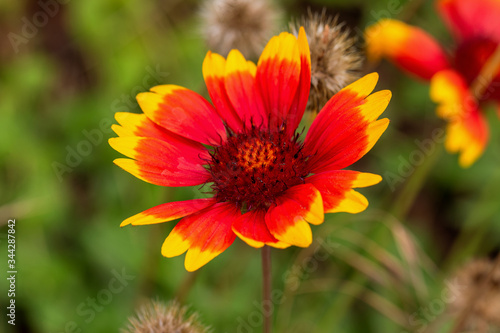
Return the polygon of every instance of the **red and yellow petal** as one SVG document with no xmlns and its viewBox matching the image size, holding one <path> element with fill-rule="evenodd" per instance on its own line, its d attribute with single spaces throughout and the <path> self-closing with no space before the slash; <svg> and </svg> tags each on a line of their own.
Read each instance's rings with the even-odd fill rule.
<svg viewBox="0 0 500 333">
<path fill-rule="evenodd" d="M 451 153 L 459 153 L 459 165 L 466 168 L 473 164 L 482 154 L 484 152 L 489 136 L 489 132 L 486 121 L 480 112 L 472 112 L 467 118 L 454 120 L 450 122 L 447 127 L 447 134 L 445 144 L 446 149 Z"/>
<path fill-rule="evenodd" d="M 161 166 L 174 165 L 181 167 L 195 166 L 204 164 L 206 160 L 211 158 L 206 148 L 202 145 L 198 143 L 186 140 L 182 138 L 173 138 L 168 142 L 154 138 L 144 137 L 119 137 L 109 139 L 110 146 L 119 152 L 128 157 L 154 165 L 156 164 Z"/>
<path fill-rule="evenodd" d="M 162 247 L 162 255 L 166 257 L 172 257 L 180 255 L 186 251 L 185 266 L 186 270 L 190 271 L 194 271 L 207 263 L 228 248 L 234 241 L 236 236 L 232 230 L 232 224 L 241 214 L 240 210 L 233 204 L 229 203 L 218 203 L 210 207 L 206 208 L 196 213 L 182 219 L 174 228 L 166 239 Z"/>
<path fill-rule="evenodd" d="M 293 134 L 299 125 L 305 111 L 309 96 L 311 81 L 311 62 L 309 45 L 305 31 L 303 27 L 300 27 L 297 41 L 299 49 L 300 59 L 301 65 L 299 86 L 298 87 L 287 118 L 288 130 L 290 134 Z"/>
<path fill-rule="evenodd" d="M 346 87 L 331 98 L 315 119 L 306 136 L 304 150 L 306 154 L 311 156 L 308 161 L 312 173 L 318 173 L 330 170 L 336 170 L 345 168 L 358 160 L 370 150 L 386 129 L 389 123 L 388 118 L 376 120 L 385 109 L 390 101 L 391 95 L 390 91 L 380 91 L 371 95 L 379 76 L 375 73 L 367 75 Z"/>
<path fill-rule="evenodd" d="M 121 223 L 120 227 L 122 227 L 130 224 L 135 226 L 161 223 L 170 221 L 190 215 L 215 204 L 215 200 L 211 198 L 206 199 L 198 199 L 167 203 L 156 206 L 128 218 Z"/>
<path fill-rule="evenodd" d="M 370 60 L 375 61 L 383 57 L 387 58 L 404 70 L 424 80 L 430 80 L 433 75 L 439 71 L 450 67 L 446 54 L 436 40 L 423 30 L 419 28 L 408 25 L 401 21 L 389 19 L 384 19 L 366 29 L 365 35 L 367 55 Z"/>
<path fill-rule="evenodd" d="M 149 137 L 156 138 L 161 140 L 170 141 L 172 134 L 167 131 L 163 128 L 157 125 L 153 122 L 144 114 L 140 114 L 125 112 L 118 112 L 115 114 L 115 118 L 120 125 L 112 125 L 112 129 L 118 136 L 123 137 L 131 136 L 142 137 Z"/>
<path fill-rule="evenodd" d="M 449 122 L 448 127 L 448 132 L 445 145 L 448 151 L 461 153 L 459 162 L 464 167 L 470 166 L 483 153 L 489 137 L 489 132 L 486 120 L 480 110 L 477 102 L 469 89 L 465 78 L 457 72 L 452 70 L 438 72 L 432 79 L 430 89 L 430 95 L 432 100 L 437 103 L 436 112 L 438 116 Z"/>
<path fill-rule="evenodd" d="M 500 2 L 497 0 L 440 0 L 437 4 L 438 10 L 454 35 L 460 40 L 464 40 L 479 37 L 491 38 L 500 43 Z"/>
<path fill-rule="evenodd" d="M 474 106 L 476 103 L 469 90 L 466 80 L 457 72 L 453 70 L 445 70 L 438 73 L 432 78 L 430 86 L 430 97 L 437 105 L 436 111 L 438 116 L 446 120 L 450 120 L 461 116 L 466 113 L 469 106 Z"/>
<path fill-rule="evenodd" d="M 368 202 L 366 198 L 358 192 L 352 189 L 355 188 L 371 186 L 378 183 L 383 179 L 378 175 L 346 170 L 336 170 L 313 175 L 307 178 L 306 182 L 312 184 L 321 194 L 325 213 L 345 212 L 352 213 L 359 213 L 366 209 Z"/>
<path fill-rule="evenodd" d="M 265 217 L 266 225 L 273 236 L 280 241 L 289 244 L 301 247 L 306 247 L 310 245 L 312 241 L 312 232 L 309 223 L 317 225 L 322 223 L 324 219 L 323 202 L 320 192 L 311 184 L 304 184 L 295 186 L 290 188 L 276 200 L 276 204 L 270 207 Z"/>
<path fill-rule="evenodd" d="M 226 62 L 225 58 L 218 54 L 209 51 L 204 60 L 202 69 L 205 82 L 211 99 L 219 115 L 222 119 L 233 131 L 237 132 L 241 131 L 243 124 L 241 119 L 237 112 L 234 108 L 229 99 L 225 86 L 225 74 Z"/>
<path fill-rule="evenodd" d="M 200 185 L 210 181 L 210 175 L 204 170 L 175 170 L 148 164 L 143 162 L 125 158 L 120 158 L 112 161 L 121 168 L 138 178 L 146 182 L 160 186 L 179 187 Z"/>
<path fill-rule="evenodd" d="M 173 133 L 158 125 L 151 121 L 144 113 L 140 114 L 124 112 L 117 112 L 114 117 L 120 125 L 112 124 L 112 130 L 120 137 L 146 137 L 158 139 L 175 145 L 179 142 L 182 144 L 188 144 L 202 150 L 203 146 L 196 142 Z"/>
<path fill-rule="evenodd" d="M 284 32 L 277 36 L 273 37 L 267 44 L 259 59 L 257 69 L 257 82 L 266 110 L 270 116 L 270 125 L 274 128 L 282 124 L 287 117 L 299 85 L 301 69 L 301 61 L 297 39 L 290 33 Z"/>
<path fill-rule="evenodd" d="M 481 155 L 485 148 L 489 137 L 489 132 L 486 121 L 480 111 L 476 101 L 470 92 L 465 80 L 462 76 L 455 71 L 448 70 L 437 73 L 432 79 L 430 91 L 431 99 L 438 104 L 436 111 L 439 116 L 449 122 L 447 128 L 447 134 L 445 146 L 450 153 L 460 153 L 459 164 L 463 167 L 467 167 L 474 163 Z"/>
<path fill-rule="evenodd" d="M 256 74 L 256 67 L 252 62 L 246 61 L 242 54 L 236 50 L 232 50 L 228 55 L 225 68 L 224 77 L 224 84 L 227 95 L 232 105 L 245 125 L 250 128 L 252 123 L 258 126 L 262 125 L 267 128 L 268 122 L 268 114 L 265 109 L 260 92 L 258 89 L 255 76 Z"/>
<path fill-rule="evenodd" d="M 174 85 L 164 85 L 151 88 L 151 92 L 141 93 L 137 95 L 137 100 L 141 108 L 148 118 L 160 126 L 174 133 L 201 143 L 210 145 L 219 144 L 226 139 L 226 132 L 221 119 L 210 103 L 205 100 L 202 96 L 188 89 Z"/>
<path fill-rule="evenodd" d="M 204 160 L 209 158 L 208 152 L 201 144 L 180 138 L 179 140 L 173 139 L 169 142 L 153 138 L 139 137 L 121 137 L 108 139 L 110 146 L 124 155 L 133 159 L 116 159 L 114 162 L 125 170 L 137 177 L 145 181 L 155 184 L 165 186 L 189 186 L 202 184 L 208 180 L 209 174 L 203 166 Z"/>
<path fill-rule="evenodd" d="M 253 247 L 258 248 L 268 245 L 278 248 L 285 248 L 290 246 L 289 244 L 278 241 L 270 232 L 266 224 L 265 219 L 266 211 L 258 209 L 256 210 L 250 211 L 242 215 L 233 222 L 232 229 L 235 234 L 249 245 Z"/>
</svg>

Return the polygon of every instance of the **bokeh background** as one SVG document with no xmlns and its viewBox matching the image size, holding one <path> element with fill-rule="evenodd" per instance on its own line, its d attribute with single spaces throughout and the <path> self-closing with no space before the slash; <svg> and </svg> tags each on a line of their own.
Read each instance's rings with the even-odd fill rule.
<svg viewBox="0 0 500 333">
<path fill-rule="evenodd" d="M 208 49 L 201 34 L 200 1 L 190 0 L 139 1 L 111 0 L 60 1 L 43 21 L 44 4 L 56 1 L 0 1 L 0 250 L 1 332 L 67 333 L 80 332 L 118 332 L 139 305 L 149 299 L 167 301 L 177 298 L 216 332 L 261 332 L 259 310 L 261 287 L 260 252 L 238 240 L 225 252 L 194 274 L 183 268 L 183 256 L 171 259 L 161 257 L 160 246 L 175 223 L 120 229 L 121 220 L 162 202 L 201 197 L 197 188 L 168 189 L 142 182 L 115 166 L 111 161 L 121 155 L 108 146 L 115 111 L 140 112 L 134 95 L 157 84 L 176 83 L 206 95 L 200 66 Z M 451 319 L 445 316 L 450 302 L 443 299 L 455 270 L 473 257 L 494 257 L 500 246 L 500 142 L 499 121 L 492 107 L 488 111 L 492 138 L 484 155 L 469 170 L 458 167 L 457 157 L 444 152 L 440 131 L 444 124 L 435 116 L 427 85 L 402 75 L 396 68 L 385 62 L 364 66 L 381 74 L 377 89 L 392 89 L 393 99 L 385 113 L 392 123 L 373 150 L 352 168 L 383 175 L 383 183 L 360 191 L 371 201 L 368 209 L 359 215 L 329 214 L 323 226 L 313 227 L 315 241 L 309 249 L 292 248 L 273 252 L 273 289 L 284 297 L 273 308 L 275 332 L 406 332 L 430 329 L 434 319 L 444 322 L 439 329 L 446 331 Z M 383 17 L 400 18 L 429 31 L 445 46 L 454 43 L 435 11 L 433 1 L 285 0 L 274 3 L 283 13 L 279 26 L 286 30 L 288 20 L 326 7 L 327 13 L 338 16 L 358 37 L 366 26 Z M 7 220 L 16 219 L 16 326 L 7 325 Z"/>
</svg>

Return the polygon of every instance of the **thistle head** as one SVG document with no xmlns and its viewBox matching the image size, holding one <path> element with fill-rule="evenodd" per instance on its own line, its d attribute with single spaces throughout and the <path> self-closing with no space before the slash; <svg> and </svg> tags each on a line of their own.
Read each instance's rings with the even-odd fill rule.
<svg viewBox="0 0 500 333">
<path fill-rule="evenodd" d="M 471 328 L 496 326 L 494 327 L 500 327 L 500 297 L 500 270 L 497 266 L 493 272 L 494 264 L 490 259 L 476 259 L 461 267 L 456 273 L 452 281 L 458 286 L 456 294 L 449 307 L 450 314 L 459 316 L 466 311 L 468 316 L 466 326 Z"/>
<path fill-rule="evenodd" d="M 203 21 L 202 32 L 209 49 L 226 56 L 231 49 L 237 49 L 242 52 L 245 56 L 253 58 L 258 57 L 263 49 L 265 43 L 277 28 L 277 19 L 279 15 L 276 9 L 272 6 L 270 2 L 265 0 L 206 0 L 203 5 L 201 13 Z"/>
<path fill-rule="evenodd" d="M 150 301 L 139 308 L 135 316 L 129 318 L 129 323 L 127 328 L 121 330 L 122 333 L 162 333 L 166 332 L 189 333 L 209 333 L 208 329 L 200 324 L 195 313 L 189 316 L 185 315 L 187 311 L 185 307 L 181 307 L 177 302 L 165 303 L 157 301 Z"/>
<path fill-rule="evenodd" d="M 309 44 L 311 56 L 311 89 L 307 110 L 312 111 L 319 112 L 326 103 L 333 95 L 346 86 L 359 78 L 363 59 L 356 46 L 357 38 L 351 35 L 349 30 L 343 23 L 339 23 L 337 17 L 328 16 L 324 10 L 321 14 L 309 11 L 307 16 L 300 19 L 295 22 L 290 23 L 290 31 L 297 36 L 299 27 L 303 26 L 305 30 Z"/>
</svg>

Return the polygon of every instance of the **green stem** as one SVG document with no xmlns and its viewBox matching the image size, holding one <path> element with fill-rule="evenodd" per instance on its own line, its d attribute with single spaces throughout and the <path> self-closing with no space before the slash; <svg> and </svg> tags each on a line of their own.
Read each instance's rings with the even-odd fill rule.
<svg viewBox="0 0 500 333">
<path fill-rule="evenodd" d="M 470 257 L 486 250 L 484 246 L 488 244 L 484 242 L 490 235 L 492 222 L 494 221 L 494 217 L 498 214 L 498 207 L 496 204 L 496 198 L 495 194 L 500 184 L 500 172 L 496 170 L 489 175 L 488 183 L 482 186 L 482 190 L 473 208 L 469 210 L 467 218 L 460 230 L 459 235 L 454 242 L 445 261 L 446 265 L 443 271 L 448 271 L 453 269 L 458 265 Z"/>
<path fill-rule="evenodd" d="M 443 150 L 443 145 L 437 143 L 435 149 L 430 153 L 422 164 L 414 169 L 415 170 L 400 193 L 395 200 L 390 211 L 397 219 L 404 219 L 414 202 L 416 197 L 425 183 L 427 177 L 437 161 Z"/>
<path fill-rule="evenodd" d="M 484 94 L 486 90 L 493 80 L 497 74 L 500 67 L 500 46 L 498 46 L 494 52 L 485 63 L 476 79 L 472 82 L 470 90 L 478 102 L 484 99 Z"/>
<path fill-rule="evenodd" d="M 176 297 L 175 297 L 180 304 L 184 304 L 187 298 L 190 291 L 196 282 L 198 276 L 201 270 L 199 270 L 186 274 L 184 279 L 176 294 Z"/>
<path fill-rule="evenodd" d="M 272 282 L 271 275 L 271 248 L 268 246 L 264 246 L 262 249 L 262 261 L 263 283 L 262 308 L 262 312 L 264 317 L 263 330 L 264 333 L 271 333 L 271 329 L 272 311 L 265 311 L 264 306 L 271 303 L 271 286 Z"/>
</svg>

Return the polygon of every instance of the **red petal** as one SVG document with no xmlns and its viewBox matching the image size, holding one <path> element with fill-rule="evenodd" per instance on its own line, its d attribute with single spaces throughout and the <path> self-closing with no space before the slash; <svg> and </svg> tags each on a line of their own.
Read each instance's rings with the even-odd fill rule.
<svg viewBox="0 0 500 333">
<path fill-rule="evenodd" d="M 265 217 L 266 223 L 269 230 L 274 237 L 282 242 L 302 247 L 306 247 L 310 245 L 312 241 L 312 233 L 308 222 L 314 224 L 319 224 L 323 222 L 324 217 L 323 204 L 320 192 L 311 184 L 305 184 L 292 187 L 276 200 L 276 204 L 270 207 Z"/>
<path fill-rule="evenodd" d="M 236 237 L 231 228 L 232 224 L 241 214 L 240 210 L 230 203 L 218 203 L 214 205 L 187 217 L 183 218 L 174 228 L 165 241 L 162 247 L 162 254 L 167 257 L 172 257 L 177 256 L 183 253 L 187 250 L 185 261 L 185 266 L 188 271 L 192 271 L 196 270 L 207 263 L 226 249 L 231 245 Z"/>
<path fill-rule="evenodd" d="M 459 40 L 464 40 L 476 37 L 483 37 L 492 38 L 500 43 L 500 2 L 493 0 L 442 0 L 438 2 L 438 9 L 448 26 Z"/>
<path fill-rule="evenodd" d="M 297 39 L 289 33 L 284 32 L 277 36 L 273 37 L 268 43 L 260 57 L 257 68 L 257 82 L 267 111 L 270 115 L 271 127 L 276 128 L 282 125 L 283 121 L 286 119 L 293 101 L 299 84 L 301 68 L 301 61 Z"/>
<path fill-rule="evenodd" d="M 401 68 L 418 77 L 425 80 L 429 80 L 436 72 L 450 67 L 445 53 L 435 39 L 428 34 L 422 29 L 408 25 L 400 21 L 388 19 L 384 19 L 366 29 L 365 37 L 366 41 L 368 58 L 372 60 L 377 60 L 382 57 L 386 57 Z"/>
<path fill-rule="evenodd" d="M 268 121 L 268 114 L 265 109 L 260 93 L 258 90 L 255 77 L 256 73 L 256 68 L 254 64 L 246 61 L 242 54 L 236 50 L 232 50 L 228 55 L 226 62 L 225 73 L 225 88 L 230 101 L 236 111 L 247 127 L 251 127 L 252 121 L 255 125 L 267 127 Z"/>
<path fill-rule="evenodd" d="M 182 138 L 178 140 L 174 139 L 168 142 L 153 138 L 135 137 L 120 137 L 109 139 L 109 143 L 114 149 L 128 157 L 132 158 L 135 160 L 123 159 L 118 159 L 114 162 L 127 171 L 139 178 L 151 183 L 164 186 L 186 186 L 202 184 L 208 180 L 209 174 L 203 166 L 209 157 L 206 149 L 200 144 Z"/>
<path fill-rule="evenodd" d="M 370 150 L 388 126 L 388 118 L 375 121 L 385 109 L 391 97 L 390 91 L 380 91 L 368 96 L 374 88 L 378 78 L 377 73 L 372 73 L 351 84 L 332 97 L 315 119 L 306 136 L 304 150 L 306 155 L 311 155 L 308 161 L 312 173 L 318 173 L 330 170 L 336 170 L 345 168 L 358 160 Z"/>
<path fill-rule="evenodd" d="M 226 134 L 224 126 L 220 118 L 210 103 L 198 94 L 192 91 L 182 87 L 173 85 L 154 86 L 151 90 L 152 92 L 141 93 L 137 95 L 137 100 L 143 111 L 152 121 L 170 131 L 187 138 L 209 145 L 217 145 L 226 140 Z"/>
<path fill-rule="evenodd" d="M 219 115 L 224 121 L 233 131 L 237 132 L 241 131 L 243 124 L 238 114 L 233 107 L 227 94 L 224 81 L 226 77 L 224 77 L 226 65 L 226 60 L 218 54 L 212 53 L 209 51 L 207 54 L 203 63 L 203 74 L 210 97 Z"/>
<path fill-rule="evenodd" d="M 131 224 L 135 226 L 142 225 L 154 224 L 171 221 L 180 218 L 190 215 L 214 204 L 215 200 L 211 198 L 206 199 L 198 199 L 176 202 L 172 202 L 159 205 L 142 212 L 131 217 L 122 222 L 120 226 L 122 227 Z"/>
<path fill-rule="evenodd" d="M 253 247 L 259 248 L 267 244 L 271 246 L 282 248 L 288 247 L 290 245 L 277 240 L 270 232 L 265 222 L 265 218 L 266 212 L 262 210 L 254 210 L 241 215 L 238 219 L 234 221 L 232 228 L 236 235 L 246 242 L 249 245 Z"/>
<path fill-rule="evenodd" d="M 320 191 L 323 201 L 325 213 L 343 212 L 358 213 L 364 210 L 368 206 L 368 202 L 365 197 L 351 188 L 370 186 L 379 183 L 382 179 L 380 176 L 372 174 L 353 171 L 341 170 L 336 171 L 331 171 L 313 175 L 307 178 L 306 182 L 312 184 Z"/>
</svg>

